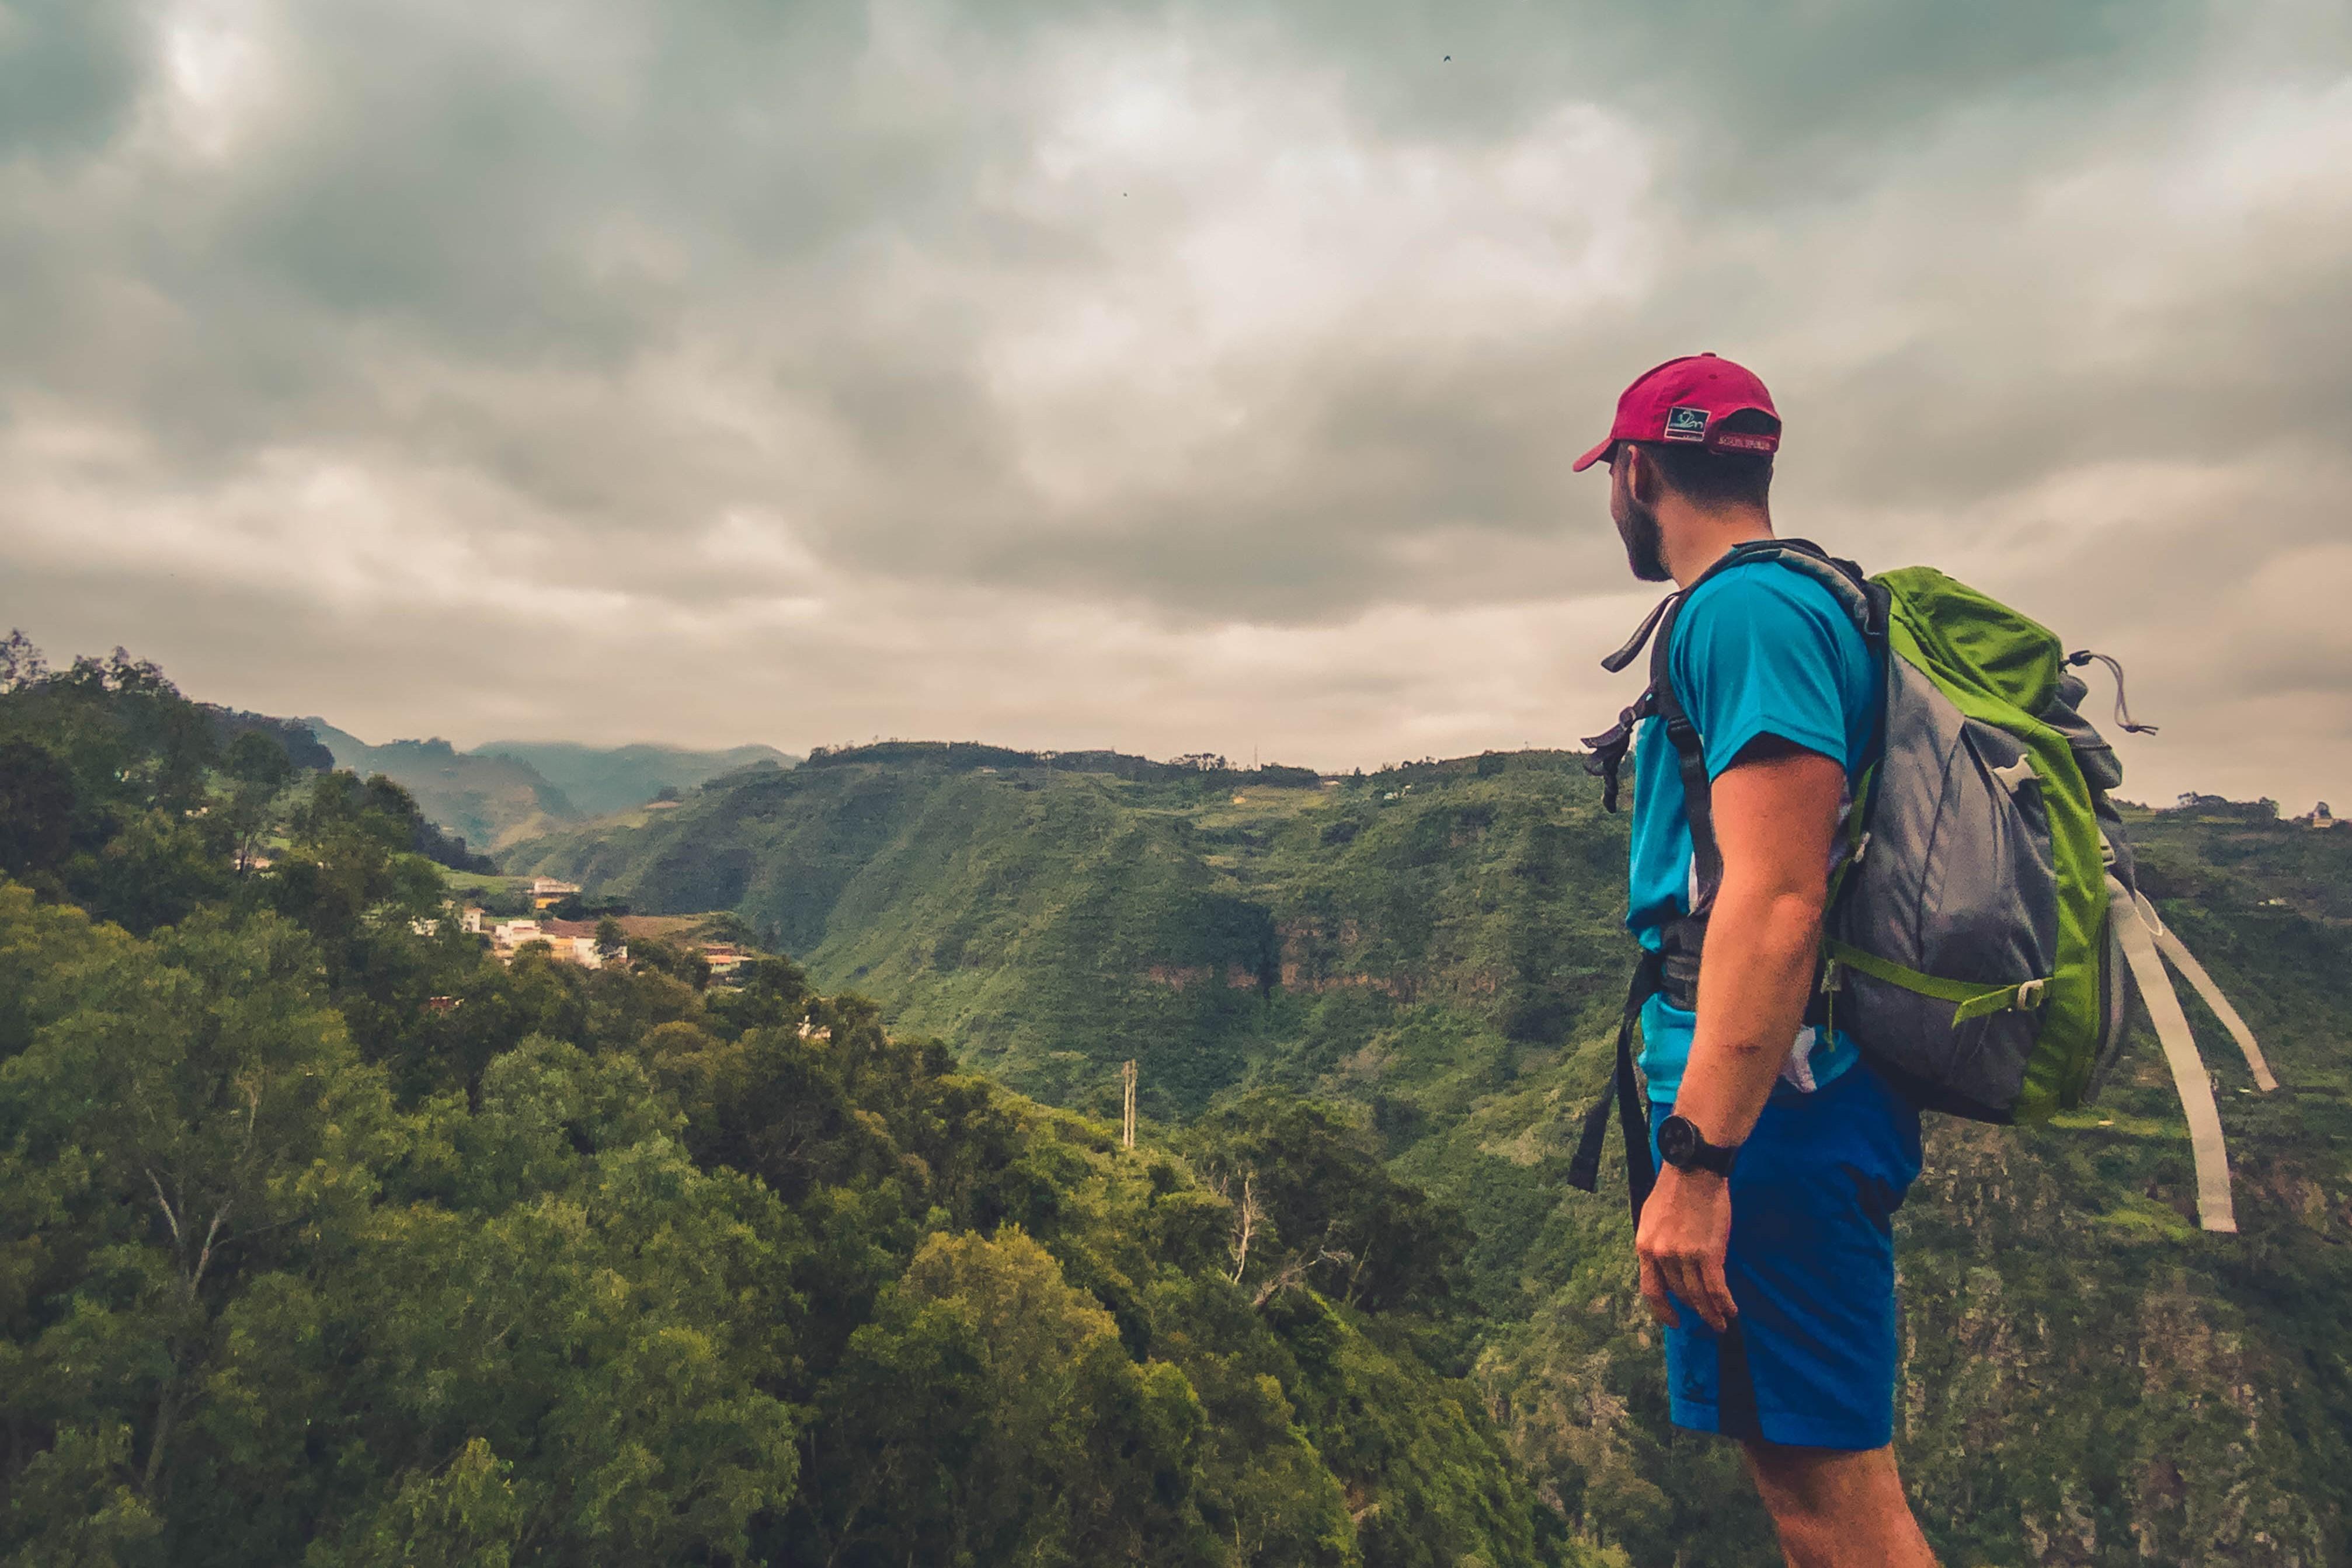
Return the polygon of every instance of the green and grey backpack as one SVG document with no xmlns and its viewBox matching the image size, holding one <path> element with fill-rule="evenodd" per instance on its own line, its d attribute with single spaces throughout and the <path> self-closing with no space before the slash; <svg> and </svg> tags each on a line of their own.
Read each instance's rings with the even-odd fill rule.
<svg viewBox="0 0 2352 1568">
<path fill-rule="evenodd" d="M 1906 568 L 1874 577 L 1802 540 L 1763 539 L 1737 547 L 1699 580 L 1759 562 L 1776 562 L 1818 580 L 1849 613 L 1885 671 L 1877 742 L 1848 803 L 1825 915 L 1820 987 L 1808 1021 L 1845 1030 L 1874 1067 L 1923 1107 L 1997 1124 L 2037 1122 L 2095 1101 L 2123 1047 L 2135 993 L 2147 1009 L 2180 1094 L 2194 1155 L 2200 1220 L 2207 1230 L 2235 1230 L 2225 1151 L 2213 1090 L 2163 964 L 2168 957 L 2233 1034 L 2260 1089 L 2276 1087 L 2251 1030 L 2137 887 L 2129 846 L 2109 795 L 2123 780 L 2113 748 L 2077 711 L 2087 688 L 2073 670 L 2100 659 L 2117 677 L 2117 721 L 2133 732 L 2115 662 L 2084 651 L 2068 654 L 2046 628 L 1930 568 Z M 1620 1031 L 1614 1098 L 1623 1128 L 1636 1212 L 1651 1181 L 1645 1109 L 1632 1073 L 1631 1030 L 1642 1002 L 1658 991 L 1691 1007 L 1706 917 L 1721 876 L 1700 737 L 1673 690 L 1669 649 L 1685 591 L 1668 598 L 1604 666 L 1622 671 L 1655 634 L 1649 687 L 1609 733 L 1586 741 L 1611 810 L 1635 725 L 1653 716 L 1664 723 L 1683 777 L 1694 843 L 1691 915 L 1670 925 L 1636 975 Z M 1589 1113 L 1570 1181 L 1592 1189 L 1611 1096 Z"/>
</svg>

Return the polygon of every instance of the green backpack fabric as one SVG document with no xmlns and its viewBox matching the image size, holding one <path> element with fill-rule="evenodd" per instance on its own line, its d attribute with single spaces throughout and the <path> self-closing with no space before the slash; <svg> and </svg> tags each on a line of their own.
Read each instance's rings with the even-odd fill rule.
<svg viewBox="0 0 2352 1568">
<path fill-rule="evenodd" d="M 2200 1221 L 2210 1230 L 2235 1230 L 2225 1152 L 2211 1086 L 2163 965 L 2168 956 L 2231 1029 L 2262 1089 L 2276 1087 L 2250 1030 L 2137 888 L 2125 828 L 2108 796 L 2123 780 L 2113 749 L 2078 711 L 2087 687 L 2072 671 L 2099 658 L 2117 675 L 2117 720 L 2131 731 L 2118 666 L 2095 653 L 2066 653 L 2054 635 L 2025 616 L 1930 568 L 1906 568 L 1871 578 L 1801 539 L 1739 545 L 1705 576 L 1772 561 L 1818 580 L 1849 612 L 1885 671 L 1878 737 L 1847 808 L 1824 920 L 1820 989 L 1809 1020 L 1845 1030 L 1874 1065 L 1921 1106 L 1992 1123 L 2036 1122 L 2094 1101 L 2125 1044 L 2133 995 L 2143 999 L 2163 1045 L 2186 1113 L 2198 1174 Z M 1617 1099 L 1638 1199 L 1648 1184 L 1646 1126 L 1634 1159 L 1630 1048 L 1632 1016 L 1654 989 L 1695 1001 L 1696 962 L 1721 868 L 1712 832 L 1701 741 L 1673 690 L 1669 653 L 1678 592 L 1605 665 L 1622 670 L 1654 631 L 1651 686 L 1609 734 L 1587 742 L 1610 809 L 1634 724 L 1663 720 L 1684 778 L 1694 841 L 1693 915 L 1667 928 L 1664 954 L 1643 966 L 1621 1034 Z M 1589 1118 L 1576 1180 L 1596 1166 L 1606 1103 Z"/>
</svg>

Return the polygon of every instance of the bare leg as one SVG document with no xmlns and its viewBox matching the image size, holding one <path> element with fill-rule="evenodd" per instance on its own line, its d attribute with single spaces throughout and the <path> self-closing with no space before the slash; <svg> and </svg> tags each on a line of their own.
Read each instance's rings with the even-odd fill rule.
<svg viewBox="0 0 2352 1568">
<path fill-rule="evenodd" d="M 1790 1568 L 1936 1568 L 1936 1561 L 1911 1512 L 1890 1447 L 1860 1452 L 1758 1443 L 1743 1444 L 1748 1469 L 1777 1527 L 1783 1553 Z"/>
</svg>

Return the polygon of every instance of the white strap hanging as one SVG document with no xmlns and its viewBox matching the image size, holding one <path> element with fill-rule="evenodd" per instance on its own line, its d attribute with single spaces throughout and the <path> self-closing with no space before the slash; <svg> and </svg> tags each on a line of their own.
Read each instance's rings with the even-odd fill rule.
<svg viewBox="0 0 2352 1568">
<path fill-rule="evenodd" d="M 2145 894 L 2137 894 L 2137 904 L 2142 918 L 2150 927 L 2158 950 L 2184 976 L 2236 1040 L 2260 1091 L 2269 1092 L 2279 1087 L 2251 1030 L 2198 959 L 2164 924 Z"/>
<path fill-rule="evenodd" d="M 2164 1050 L 2186 1117 L 2198 1186 L 2197 1207 L 2200 1225 L 2208 1231 L 2233 1233 L 2237 1230 L 2224 1139 L 2210 1079 L 2197 1050 L 2189 1024 L 2157 948 L 2155 933 L 2131 893 L 2111 875 L 2109 881 L 2111 920 L 2137 987 Z"/>
</svg>

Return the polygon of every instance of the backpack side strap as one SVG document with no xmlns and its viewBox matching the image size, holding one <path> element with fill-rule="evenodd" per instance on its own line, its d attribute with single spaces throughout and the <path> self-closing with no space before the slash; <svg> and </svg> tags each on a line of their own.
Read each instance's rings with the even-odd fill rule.
<svg viewBox="0 0 2352 1568">
<path fill-rule="evenodd" d="M 2238 1043 L 2259 1090 L 2266 1093 L 2279 1087 L 2252 1031 L 2199 960 L 2164 924 L 2146 894 L 2136 894 L 2136 905 L 2142 920 L 2150 927 L 2157 948 L 2177 971 L 2184 975 Z"/>
<path fill-rule="evenodd" d="M 2188 1125 L 2198 1186 L 2197 1207 L 2200 1226 L 2209 1232 L 2237 1232 L 2224 1139 L 2210 1078 L 2197 1051 L 2185 1013 L 2165 971 L 2151 926 L 2142 915 L 2135 896 L 2110 874 L 2108 878 L 2111 918 L 2134 978 L 2165 1051 Z"/>
<path fill-rule="evenodd" d="M 2032 977 L 2021 981 L 1994 984 L 1953 980 L 1921 973 L 1834 938 L 1824 937 L 1822 946 L 1829 970 L 1823 980 L 1824 989 L 1837 989 L 1837 967 L 1849 968 L 1921 996 L 1955 1004 L 1954 1025 L 2001 1011 L 2032 1011 L 2040 1006 L 2050 977 Z"/>
</svg>

